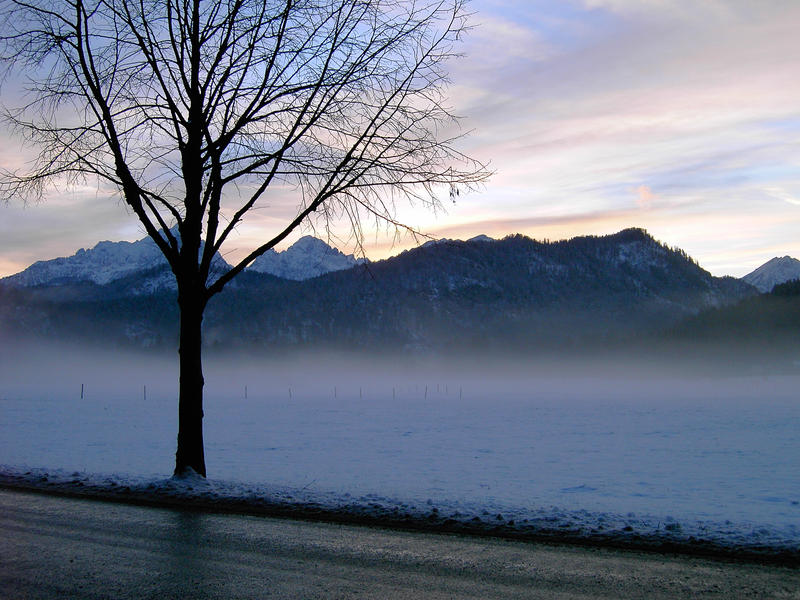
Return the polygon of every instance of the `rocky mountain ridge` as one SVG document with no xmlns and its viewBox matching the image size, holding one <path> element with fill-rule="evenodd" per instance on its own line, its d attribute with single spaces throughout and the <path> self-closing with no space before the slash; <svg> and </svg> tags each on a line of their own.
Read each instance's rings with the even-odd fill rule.
<svg viewBox="0 0 800 600">
<path fill-rule="evenodd" d="M 104 285 L 132 274 L 158 267 L 167 267 L 166 259 L 151 238 L 147 237 L 135 242 L 124 241 L 118 242 L 102 241 L 89 249 L 79 249 L 73 256 L 37 261 L 21 272 L 2 279 L 4 283 L 28 287 L 87 281 L 100 285 Z"/>
<path fill-rule="evenodd" d="M 122 241 L 117 242 L 103 241 L 88 249 L 81 248 L 71 256 L 38 261 L 19 273 L 0 279 L 2 283 L 24 287 L 57 286 L 84 283 L 91 283 L 101 286 L 108 285 L 127 278 L 141 276 L 138 292 L 143 294 L 152 293 L 159 289 L 175 289 L 174 277 L 170 273 L 168 262 L 152 238 L 148 236 L 134 242 Z M 231 267 L 218 253 L 212 260 L 212 271 L 221 272 Z M 171 232 L 181 241 L 176 227 Z M 141 277 L 145 274 L 152 274 L 152 277 Z"/>
</svg>

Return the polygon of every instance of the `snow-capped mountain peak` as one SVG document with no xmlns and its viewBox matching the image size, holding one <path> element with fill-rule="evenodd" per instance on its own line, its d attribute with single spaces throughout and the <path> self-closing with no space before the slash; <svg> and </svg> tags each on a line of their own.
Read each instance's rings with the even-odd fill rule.
<svg viewBox="0 0 800 600">
<path fill-rule="evenodd" d="M 787 256 L 773 258 L 742 278 L 746 282 L 752 285 L 762 292 L 770 292 L 775 285 L 791 280 L 800 278 L 800 260 Z"/>
<path fill-rule="evenodd" d="M 291 250 L 296 253 L 301 252 L 312 255 L 319 254 L 340 254 L 342 253 L 333 248 L 323 241 L 311 235 L 307 235 L 302 237 L 293 244 L 286 250 Z"/>
<path fill-rule="evenodd" d="M 364 259 L 356 259 L 352 254 L 346 255 L 317 238 L 308 235 L 301 238 L 284 251 L 279 252 L 271 249 L 255 260 L 249 269 L 258 272 L 271 274 L 282 278 L 300 281 L 316 277 L 329 272 L 347 269 L 362 263 Z"/>
</svg>

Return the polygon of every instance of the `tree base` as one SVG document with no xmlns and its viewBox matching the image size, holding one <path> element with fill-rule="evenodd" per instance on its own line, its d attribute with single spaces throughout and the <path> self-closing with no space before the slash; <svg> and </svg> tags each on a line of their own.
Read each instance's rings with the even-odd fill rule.
<svg viewBox="0 0 800 600">
<path fill-rule="evenodd" d="M 185 480 L 194 479 L 200 479 L 205 480 L 207 475 L 201 474 L 196 471 L 190 466 L 186 466 L 179 470 L 177 468 L 173 474 L 173 479 Z"/>
</svg>

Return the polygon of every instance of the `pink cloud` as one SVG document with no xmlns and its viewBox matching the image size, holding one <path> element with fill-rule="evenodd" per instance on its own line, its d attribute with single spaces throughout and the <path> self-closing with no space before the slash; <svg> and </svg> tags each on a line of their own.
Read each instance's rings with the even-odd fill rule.
<svg viewBox="0 0 800 600">
<path fill-rule="evenodd" d="M 638 206 L 643 209 L 648 209 L 651 207 L 653 200 L 657 198 L 657 197 L 652 191 L 650 187 L 645 185 L 640 185 L 634 189 L 636 196 L 636 201 Z"/>
</svg>

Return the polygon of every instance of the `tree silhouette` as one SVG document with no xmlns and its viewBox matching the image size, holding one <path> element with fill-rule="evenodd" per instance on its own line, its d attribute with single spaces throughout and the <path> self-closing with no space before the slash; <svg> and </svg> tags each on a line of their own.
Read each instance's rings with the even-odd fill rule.
<svg viewBox="0 0 800 600">
<path fill-rule="evenodd" d="M 89 182 L 116 189 L 165 256 L 176 278 L 180 316 L 179 427 L 175 474 L 206 473 L 203 445 L 202 317 L 208 301 L 249 264 L 313 216 L 328 227 L 332 219 L 346 219 L 360 241 L 364 219 L 376 219 L 401 229 L 394 208 L 399 199 L 435 207 L 440 186 L 447 192 L 482 181 L 488 174 L 484 167 L 458 151 L 456 142 L 461 135 L 445 102 L 447 75 L 445 65 L 466 25 L 463 0 L 2 0 L 2 56 L 13 78 L 26 80 L 27 104 L 6 110 L 6 119 L 38 154 L 33 166 L 24 172 L 4 173 L 1 184 L 4 197 L 45 197 L 59 186 Z M 296 197 L 295 211 L 266 240 L 229 269 L 214 259 L 248 213 L 290 190 Z"/>
</svg>

